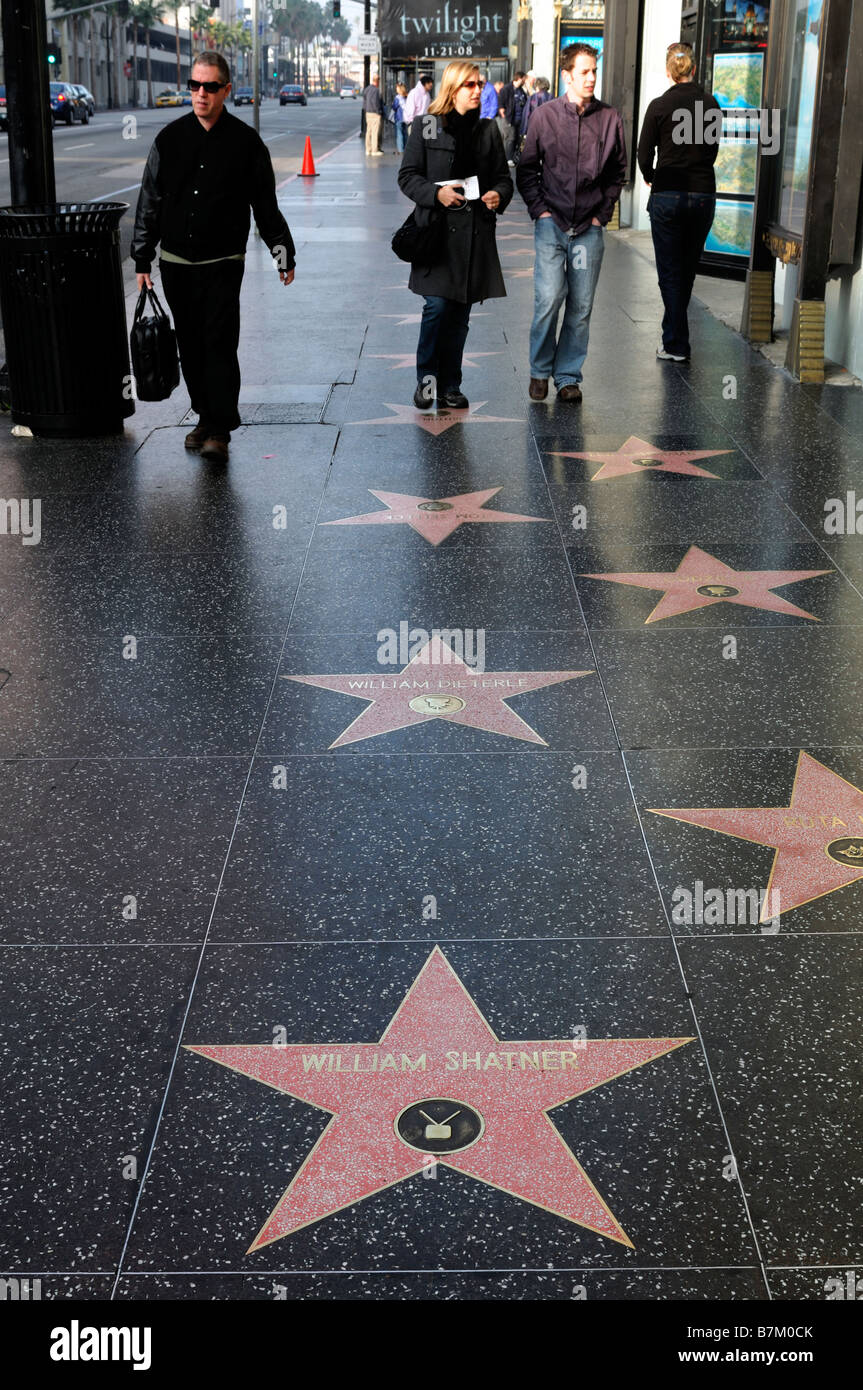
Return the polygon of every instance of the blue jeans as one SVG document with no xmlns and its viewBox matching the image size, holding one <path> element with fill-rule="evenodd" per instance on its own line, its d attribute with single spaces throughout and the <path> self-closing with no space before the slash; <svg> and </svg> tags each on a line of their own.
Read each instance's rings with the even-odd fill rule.
<svg viewBox="0 0 863 1390">
<path fill-rule="evenodd" d="M 405 150 L 407 135 L 407 125 L 402 121 L 395 122 L 395 134 L 396 152 L 400 153 Z"/>
<path fill-rule="evenodd" d="M 648 204 L 659 285 L 665 309 L 662 325 L 662 337 L 665 350 L 675 356 L 690 357 L 690 345 L 687 312 L 699 260 L 715 214 L 715 195 L 677 191 L 651 192 Z"/>
<path fill-rule="evenodd" d="M 582 368 L 587 354 L 591 311 L 604 251 L 603 228 L 593 225 L 578 235 L 562 231 L 551 217 L 543 217 L 535 222 L 535 308 L 530 334 L 530 376 L 543 380 L 553 375 L 556 388 L 582 382 Z M 566 299 L 562 327 L 557 340 L 558 311 Z"/>
<path fill-rule="evenodd" d="M 437 296 L 425 296 L 417 352 L 417 376 L 419 385 L 428 377 L 434 378 L 437 384 L 437 395 L 461 388 L 463 351 L 468 332 L 471 305 Z"/>
</svg>

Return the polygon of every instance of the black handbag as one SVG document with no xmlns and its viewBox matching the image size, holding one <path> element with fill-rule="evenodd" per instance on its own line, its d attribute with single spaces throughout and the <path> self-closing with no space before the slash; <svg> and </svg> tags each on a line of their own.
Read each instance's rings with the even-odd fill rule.
<svg viewBox="0 0 863 1390">
<path fill-rule="evenodd" d="M 180 372 L 175 332 L 155 292 L 143 286 L 137 303 L 130 338 L 131 365 L 138 399 L 146 401 L 157 401 L 167 399 L 180 382 Z M 148 296 L 153 310 L 153 317 L 144 317 Z"/>
<path fill-rule="evenodd" d="M 392 250 L 398 258 L 415 266 L 433 266 L 443 259 L 446 236 L 446 217 L 443 209 L 433 208 L 428 211 L 428 220 L 421 223 L 416 220 L 416 208 L 392 237 Z"/>
</svg>

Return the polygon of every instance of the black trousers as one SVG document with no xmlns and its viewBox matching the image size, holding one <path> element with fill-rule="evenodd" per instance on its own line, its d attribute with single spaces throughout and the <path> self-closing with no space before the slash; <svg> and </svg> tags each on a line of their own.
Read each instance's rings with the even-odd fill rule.
<svg viewBox="0 0 863 1390">
<path fill-rule="evenodd" d="M 182 371 L 194 411 L 199 415 L 201 428 L 212 434 L 228 434 L 241 424 L 238 405 L 241 378 L 237 353 L 240 328 L 240 291 L 244 270 L 244 261 L 226 260 L 204 265 L 184 265 L 159 260 L 163 288 L 174 320 Z"/>
</svg>

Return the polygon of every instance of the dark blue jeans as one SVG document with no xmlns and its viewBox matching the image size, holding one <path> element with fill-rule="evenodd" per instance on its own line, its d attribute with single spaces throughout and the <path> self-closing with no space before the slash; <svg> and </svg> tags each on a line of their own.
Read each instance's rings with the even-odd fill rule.
<svg viewBox="0 0 863 1390">
<path fill-rule="evenodd" d="M 420 385 L 429 377 L 436 379 L 437 395 L 460 390 L 462 378 L 462 361 L 465 342 L 468 334 L 471 305 L 437 296 L 425 296 L 417 352 L 417 378 Z"/>
<path fill-rule="evenodd" d="M 651 192 L 648 204 L 659 285 L 665 309 L 662 325 L 663 347 L 674 356 L 690 357 L 690 346 L 687 313 L 699 260 L 715 214 L 715 195 L 675 191 Z"/>
</svg>

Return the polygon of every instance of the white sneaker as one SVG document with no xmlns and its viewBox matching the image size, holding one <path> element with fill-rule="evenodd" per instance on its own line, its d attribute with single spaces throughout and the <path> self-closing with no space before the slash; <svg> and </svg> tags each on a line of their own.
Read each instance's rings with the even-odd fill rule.
<svg viewBox="0 0 863 1390">
<path fill-rule="evenodd" d="M 686 362 L 690 361 L 690 357 L 671 354 L 665 350 L 661 343 L 656 352 L 657 359 L 678 362 Z"/>
<path fill-rule="evenodd" d="M 383 152 L 379 150 L 372 150 L 372 157 L 382 157 Z"/>
</svg>

